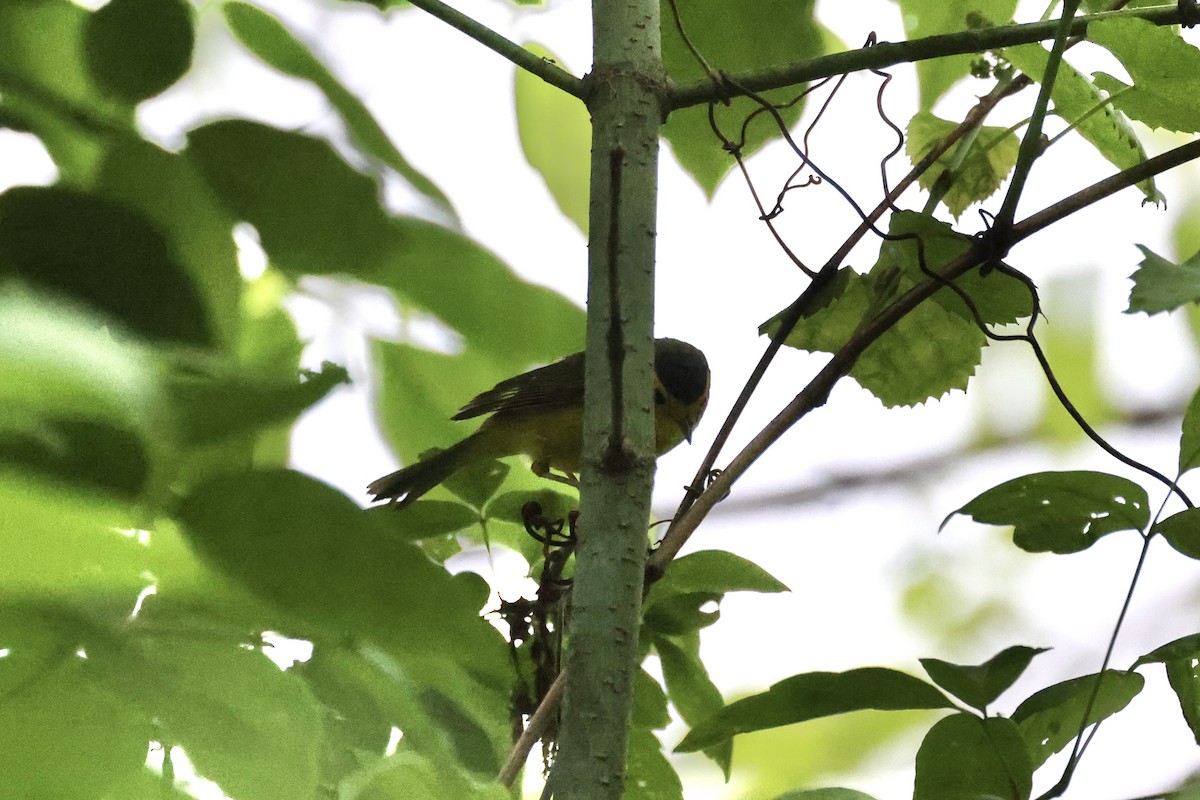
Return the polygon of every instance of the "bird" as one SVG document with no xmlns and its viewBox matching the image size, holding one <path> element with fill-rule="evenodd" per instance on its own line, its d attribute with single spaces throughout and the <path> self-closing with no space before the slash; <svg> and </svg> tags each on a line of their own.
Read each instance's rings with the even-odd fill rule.
<svg viewBox="0 0 1200 800">
<path fill-rule="evenodd" d="M 399 509 L 407 506 L 464 467 L 479 461 L 524 454 L 532 459 L 531 470 L 536 475 L 573 485 L 581 464 L 584 384 L 584 353 L 580 352 L 505 380 L 470 400 L 452 419 L 463 420 L 490 414 L 477 431 L 447 449 L 434 451 L 412 464 L 376 479 L 366 488 L 373 501 L 387 500 Z M 690 443 L 692 434 L 707 405 L 711 374 L 704 354 L 691 344 L 672 338 L 655 339 L 654 373 L 655 451 L 659 457 L 685 440 Z"/>
</svg>

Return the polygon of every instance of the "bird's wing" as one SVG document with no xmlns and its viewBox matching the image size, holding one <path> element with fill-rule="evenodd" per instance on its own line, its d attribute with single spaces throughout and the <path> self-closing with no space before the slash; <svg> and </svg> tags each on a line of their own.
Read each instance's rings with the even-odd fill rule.
<svg viewBox="0 0 1200 800">
<path fill-rule="evenodd" d="M 463 407 L 452 419 L 461 420 L 504 410 L 547 410 L 582 404 L 584 377 L 583 353 L 577 353 L 553 363 L 505 380 L 474 398 Z"/>
</svg>

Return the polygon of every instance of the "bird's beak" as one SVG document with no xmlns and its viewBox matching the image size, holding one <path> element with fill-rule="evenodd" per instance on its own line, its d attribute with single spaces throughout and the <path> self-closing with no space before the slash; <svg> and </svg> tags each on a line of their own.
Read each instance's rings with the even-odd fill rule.
<svg viewBox="0 0 1200 800">
<path fill-rule="evenodd" d="M 692 442 L 692 436 L 696 423 L 697 422 L 688 415 L 684 415 L 681 420 L 685 441 L 690 445 Z"/>
</svg>

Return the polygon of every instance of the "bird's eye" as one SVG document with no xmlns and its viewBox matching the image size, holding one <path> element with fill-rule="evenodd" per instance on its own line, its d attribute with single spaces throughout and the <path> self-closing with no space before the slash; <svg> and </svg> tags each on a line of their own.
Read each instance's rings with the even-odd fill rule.
<svg viewBox="0 0 1200 800">
<path fill-rule="evenodd" d="M 666 402 L 666 398 L 661 388 L 656 388 L 654 398 L 656 405 L 664 405 Z"/>
</svg>

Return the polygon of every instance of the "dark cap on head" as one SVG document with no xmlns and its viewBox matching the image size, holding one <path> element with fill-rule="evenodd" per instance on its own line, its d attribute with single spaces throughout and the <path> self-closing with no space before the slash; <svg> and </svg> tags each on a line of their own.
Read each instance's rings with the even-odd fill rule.
<svg viewBox="0 0 1200 800">
<path fill-rule="evenodd" d="M 665 388 L 678 401 L 686 405 L 695 401 L 707 392 L 709 381 L 709 368 L 704 354 L 697 348 L 680 340 L 668 338 L 660 338 L 655 341 L 655 373 Z"/>
</svg>

